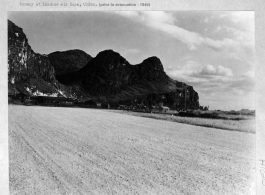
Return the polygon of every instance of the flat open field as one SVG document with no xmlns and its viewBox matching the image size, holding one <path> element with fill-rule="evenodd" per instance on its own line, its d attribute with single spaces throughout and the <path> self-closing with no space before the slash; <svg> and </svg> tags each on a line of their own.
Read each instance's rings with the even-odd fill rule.
<svg viewBox="0 0 265 195">
<path fill-rule="evenodd" d="M 111 110 L 106 110 L 106 111 L 124 114 L 135 116 L 151 118 L 159 120 L 164 120 L 181 123 L 189 124 L 198 126 L 215 128 L 233 131 L 237 131 L 249 133 L 255 133 L 255 116 L 247 116 L 242 115 L 238 116 L 234 115 L 225 115 L 225 119 L 215 119 L 205 118 L 193 117 L 189 117 L 173 116 L 174 112 L 171 112 L 171 114 L 167 113 L 151 113 L 137 112 L 125 110 L 113 110 L 109 109 Z M 235 118 L 239 118 L 242 120 L 235 120 Z"/>
<path fill-rule="evenodd" d="M 139 117 L 93 109 L 45 107 L 31 107 L 10 105 L 9 110 L 9 139 L 10 169 L 10 194 L 101 194 L 166 194 L 191 194 L 221 194 L 251 194 L 255 184 L 255 134 L 201 127 L 161 120 Z"/>
</svg>

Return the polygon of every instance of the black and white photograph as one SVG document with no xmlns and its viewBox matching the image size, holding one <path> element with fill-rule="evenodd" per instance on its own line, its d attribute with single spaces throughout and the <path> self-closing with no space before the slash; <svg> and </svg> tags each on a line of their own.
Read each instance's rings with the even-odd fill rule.
<svg viewBox="0 0 265 195">
<path fill-rule="evenodd" d="M 168 195 L 187 194 L 255 194 L 255 38 L 255 15 L 253 11 L 100 11 L 72 12 L 55 11 L 49 12 L 9 11 L 8 16 L 8 116 L 9 169 L 9 186 L 10 194 L 151 194 L 164 194 Z"/>
</svg>

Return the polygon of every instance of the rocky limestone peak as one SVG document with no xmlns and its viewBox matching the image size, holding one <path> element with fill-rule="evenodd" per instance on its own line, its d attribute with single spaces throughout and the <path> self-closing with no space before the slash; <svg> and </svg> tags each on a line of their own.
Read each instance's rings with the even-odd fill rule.
<svg viewBox="0 0 265 195">
<path fill-rule="evenodd" d="M 169 81 L 170 78 L 168 77 L 164 71 L 163 65 L 158 57 L 153 56 L 146 59 L 141 63 L 135 66 L 136 69 L 137 67 L 137 71 L 140 76 L 141 77 L 149 81 L 161 82 L 165 83 Z"/>
<path fill-rule="evenodd" d="M 116 58 L 121 58 L 121 55 L 117 52 L 114 51 L 110 49 L 106 50 L 105 50 L 98 53 L 95 58 L 107 60 L 110 60 Z"/>
<path fill-rule="evenodd" d="M 54 73 L 54 69 L 51 64 L 47 56 L 36 53 L 32 50 L 28 42 L 27 38 L 23 31 L 23 29 L 14 24 L 12 21 L 8 20 L 8 78 L 9 82 L 14 83 L 21 80 L 26 80 L 30 78 L 41 78 L 48 82 L 54 82 L 55 80 Z"/>
<path fill-rule="evenodd" d="M 91 56 L 82 50 L 78 49 L 74 49 L 72 50 L 60 51 L 56 51 L 49 54 L 50 55 L 54 54 L 58 54 L 73 55 L 84 54 L 91 57 L 92 58 Z"/>
<path fill-rule="evenodd" d="M 23 29 L 15 25 L 12 21 L 8 20 L 8 40 L 11 41 L 18 40 L 26 42 L 23 44 L 28 44 L 28 41 L 25 34 L 24 35 Z"/>
<path fill-rule="evenodd" d="M 56 75 L 61 75 L 77 71 L 84 67 L 92 58 L 90 55 L 83 51 L 78 49 L 74 49 L 76 50 L 58 51 L 54 52 L 49 54 L 48 56 L 50 61 L 54 68 L 56 73 Z"/>
<path fill-rule="evenodd" d="M 143 66 L 152 70 L 160 71 L 164 71 L 163 65 L 162 64 L 159 58 L 155 56 L 151 56 L 153 57 L 150 57 L 144 60 L 141 64 Z"/>
<path fill-rule="evenodd" d="M 100 51 L 97 55 L 97 56 L 104 55 L 105 56 L 109 54 L 110 55 L 116 55 L 114 54 L 119 55 L 121 55 L 119 53 L 114 51 L 115 50 L 109 49 L 105 49 L 107 50 Z"/>
<path fill-rule="evenodd" d="M 108 72 L 110 73 L 114 71 L 115 73 L 117 70 L 121 70 L 123 71 L 126 69 L 130 69 L 130 65 L 131 66 L 128 61 L 119 54 L 119 53 L 112 50 L 105 50 L 100 52 L 99 52 L 96 57 L 91 60 L 80 72 L 84 70 L 85 71 L 93 71 L 97 70 L 99 72 Z"/>
<path fill-rule="evenodd" d="M 95 58 L 96 60 L 101 62 L 103 66 L 104 64 L 106 65 L 110 63 L 111 64 L 120 66 L 118 65 L 129 65 L 129 61 L 128 63 L 127 60 L 121 56 L 118 52 L 112 51 L 114 50 L 108 49 L 110 50 L 105 50 L 98 53 L 98 54 Z"/>
</svg>

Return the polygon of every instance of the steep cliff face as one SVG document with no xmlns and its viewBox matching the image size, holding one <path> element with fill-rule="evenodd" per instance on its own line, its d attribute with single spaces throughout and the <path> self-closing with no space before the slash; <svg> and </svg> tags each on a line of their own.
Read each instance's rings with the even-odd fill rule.
<svg viewBox="0 0 265 195">
<path fill-rule="evenodd" d="M 55 71 L 48 58 L 48 56 L 35 53 L 31 48 L 26 37 L 21 27 L 16 26 L 13 22 L 9 21 L 8 22 L 8 77 L 8 81 L 12 83 L 30 78 L 41 78 L 48 82 L 52 83 L 56 81 L 54 75 Z"/>
<path fill-rule="evenodd" d="M 78 86 L 65 86 L 58 82 L 55 77 L 55 72 L 54 68 L 49 59 L 47 55 L 42 55 L 34 52 L 28 42 L 28 40 L 22 29 L 14 24 L 12 21 L 8 20 L 8 82 L 12 84 L 16 87 L 21 91 L 30 95 L 37 95 L 58 96 L 60 95 L 68 97 L 87 97 L 87 94 Z"/>
<path fill-rule="evenodd" d="M 42 95 L 57 96 L 62 95 L 66 97 L 78 98 L 80 100 L 93 99 L 97 101 L 108 103 L 121 103 L 130 104 L 133 102 L 141 102 L 150 105 L 161 103 L 174 109 L 195 109 L 199 107 L 199 98 L 198 93 L 194 91 L 193 87 L 181 82 L 171 79 L 164 71 L 163 66 L 159 58 L 155 57 L 151 57 L 136 65 L 132 65 L 118 53 L 112 50 L 106 50 L 101 52 L 94 58 L 80 50 L 73 50 L 62 52 L 53 52 L 47 56 L 35 53 L 31 48 L 26 37 L 21 28 L 17 27 L 13 22 L 8 21 L 8 82 L 21 91 L 24 91 L 30 95 Z"/>
<path fill-rule="evenodd" d="M 90 55 L 85 52 L 81 50 L 67 50 L 69 51 L 65 51 L 59 52 L 59 51 L 49 54 L 48 57 L 55 70 L 56 75 L 68 74 L 66 73 L 68 73 L 77 71 L 86 65 L 92 58 Z"/>
</svg>

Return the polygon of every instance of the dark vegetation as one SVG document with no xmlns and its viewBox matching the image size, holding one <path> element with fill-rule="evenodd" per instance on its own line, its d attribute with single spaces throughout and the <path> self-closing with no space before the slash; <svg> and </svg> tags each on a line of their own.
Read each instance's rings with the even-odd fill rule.
<svg viewBox="0 0 265 195">
<path fill-rule="evenodd" d="M 210 111 L 192 110 L 194 111 L 181 112 L 174 114 L 175 116 L 188 117 L 206 118 L 215 119 L 233 120 L 246 120 L 251 119 L 247 116 L 255 116 L 255 112 L 253 111 L 247 113 L 238 111 Z"/>
</svg>

